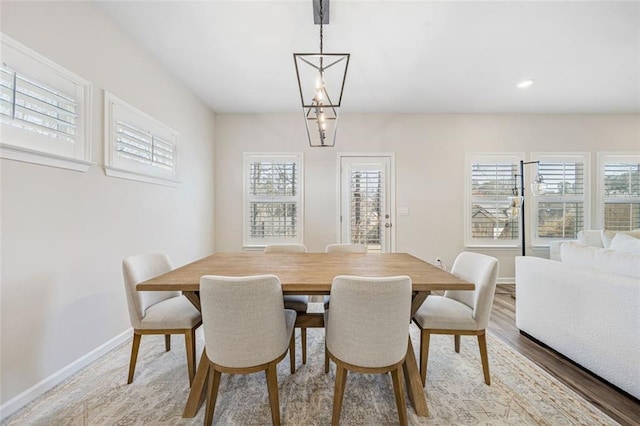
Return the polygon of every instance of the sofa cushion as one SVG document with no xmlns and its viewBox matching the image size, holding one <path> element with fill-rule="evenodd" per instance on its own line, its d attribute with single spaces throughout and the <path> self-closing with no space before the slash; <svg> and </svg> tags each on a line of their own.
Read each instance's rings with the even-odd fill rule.
<svg viewBox="0 0 640 426">
<path fill-rule="evenodd" d="M 584 230 L 578 232 L 577 237 L 577 241 L 585 245 L 593 247 L 601 248 L 603 247 L 602 232 L 601 230 Z"/>
<path fill-rule="evenodd" d="M 610 248 L 614 250 L 633 253 L 640 253 L 640 238 L 636 238 L 631 235 L 622 233 L 617 233 L 613 239 L 612 239 Z"/>
<path fill-rule="evenodd" d="M 601 233 L 602 243 L 604 248 L 610 248 L 612 241 L 616 234 L 625 234 L 630 235 L 636 238 L 640 238 L 640 229 L 636 229 L 629 231 L 620 231 L 602 230 Z"/>
<path fill-rule="evenodd" d="M 578 243 L 568 242 L 561 245 L 561 254 L 562 262 L 574 266 L 585 269 L 594 269 L 603 272 L 626 276 L 634 278 L 640 278 L 640 253 L 631 253 L 607 249 L 600 249 L 583 245 Z"/>
</svg>

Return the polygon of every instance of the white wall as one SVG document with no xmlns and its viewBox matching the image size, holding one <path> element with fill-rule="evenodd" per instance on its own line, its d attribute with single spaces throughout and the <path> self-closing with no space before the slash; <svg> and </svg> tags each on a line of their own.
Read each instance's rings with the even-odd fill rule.
<svg viewBox="0 0 640 426">
<path fill-rule="evenodd" d="M 336 148 L 308 148 L 302 114 L 271 114 L 267 115 L 216 115 L 216 195 L 217 251 L 236 251 L 242 248 L 242 151 L 303 151 L 305 156 L 305 243 L 311 251 L 323 251 L 326 244 L 335 242 L 337 234 L 337 152 L 394 152 L 396 163 L 396 207 L 409 207 L 409 215 L 395 217 L 396 251 L 407 252 L 430 262 L 441 256 L 449 268 L 458 252 L 464 250 L 464 169 L 466 152 L 495 152 L 590 151 L 594 171 L 597 151 L 640 151 L 640 115 L 345 115 L 340 118 Z M 500 259 L 500 277 L 505 280 L 514 279 L 514 256 L 520 254 L 520 249 L 479 250 Z M 527 254 L 548 256 L 548 249 L 528 250 Z"/>
<path fill-rule="evenodd" d="M 3 32 L 93 83 L 92 145 L 94 166 L 84 173 L 1 159 L 2 278 L 1 287 L 1 404 L 5 403 L 121 333 L 130 327 L 121 271 L 122 258 L 139 252 L 166 251 L 177 266 L 211 253 L 214 248 L 214 199 L 213 164 L 214 116 L 208 109 L 146 54 L 130 42 L 124 33 L 90 2 L 1 2 L 1 23 Z M 106 177 L 101 166 L 103 159 L 103 88 L 180 132 L 179 172 L 182 183 L 175 188 L 115 178 Z"/>
</svg>

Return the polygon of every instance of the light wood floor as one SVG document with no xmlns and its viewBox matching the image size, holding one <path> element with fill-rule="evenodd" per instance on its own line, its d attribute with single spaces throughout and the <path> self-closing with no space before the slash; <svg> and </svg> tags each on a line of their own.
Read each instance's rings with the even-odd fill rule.
<svg viewBox="0 0 640 426">
<path fill-rule="evenodd" d="M 502 284 L 497 287 L 489 329 L 497 337 L 532 361 L 603 411 L 615 420 L 624 425 L 640 425 L 640 402 L 632 397 L 627 395 L 582 369 L 553 351 L 520 334 L 515 325 L 515 301 L 513 297 L 515 290 L 515 284 Z"/>
</svg>

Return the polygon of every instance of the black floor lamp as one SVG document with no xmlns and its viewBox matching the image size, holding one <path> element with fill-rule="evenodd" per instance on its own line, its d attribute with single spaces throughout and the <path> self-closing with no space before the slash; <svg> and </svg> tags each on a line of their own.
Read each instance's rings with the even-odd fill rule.
<svg viewBox="0 0 640 426">
<path fill-rule="evenodd" d="M 521 236 L 521 242 L 522 256 L 526 256 L 525 218 L 524 200 L 525 198 L 524 173 L 524 166 L 530 164 L 536 164 L 539 166 L 539 161 L 524 162 L 522 159 L 519 165 L 519 174 L 514 175 L 516 184 L 512 190 L 513 196 L 509 198 L 509 207 L 506 211 L 510 217 L 518 217 L 518 214 L 521 214 L 521 228 L 520 232 Z M 546 190 L 546 185 L 541 174 L 537 173 L 531 188 L 532 194 L 535 196 L 544 194 Z M 517 186 L 518 176 L 520 179 L 520 187 Z"/>
</svg>

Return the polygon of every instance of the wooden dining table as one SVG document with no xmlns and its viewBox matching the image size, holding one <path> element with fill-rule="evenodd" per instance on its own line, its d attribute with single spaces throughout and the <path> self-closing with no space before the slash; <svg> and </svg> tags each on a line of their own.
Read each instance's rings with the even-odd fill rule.
<svg viewBox="0 0 640 426">
<path fill-rule="evenodd" d="M 474 284 L 464 280 L 442 269 L 406 253 L 266 253 L 254 251 L 233 253 L 217 253 L 140 283 L 136 287 L 138 291 L 163 291 L 180 290 L 200 311 L 199 287 L 201 275 L 240 276 L 270 274 L 279 276 L 284 294 L 329 295 L 333 279 L 338 275 L 350 275 L 370 277 L 408 275 L 412 280 L 412 298 L 411 313 L 412 317 L 432 291 L 459 290 L 474 290 Z M 409 339 L 406 358 L 403 367 L 409 398 L 418 416 L 428 417 L 427 402 L 411 340 Z M 203 352 L 182 417 L 195 417 L 204 400 L 209 365 Z M 296 324 L 308 327 L 320 327 L 324 326 L 322 313 L 299 314 Z"/>
</svg>

